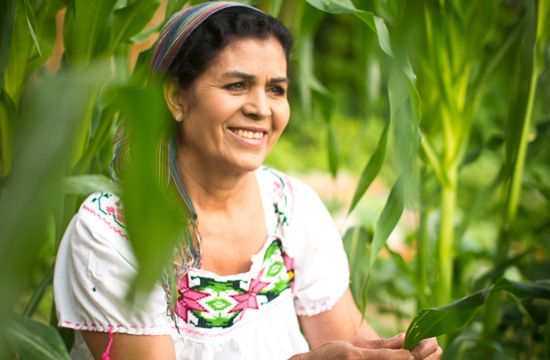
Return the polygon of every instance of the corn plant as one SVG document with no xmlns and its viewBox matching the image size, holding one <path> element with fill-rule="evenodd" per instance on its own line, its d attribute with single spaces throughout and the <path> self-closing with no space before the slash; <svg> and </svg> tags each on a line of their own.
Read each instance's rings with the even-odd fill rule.
<svg viewBox="0 0 550 360">
<path fill-rule="evenodd" d="M 388 169 L 393 183 L 384 207 L 372 229 L 353 227 L 344 237 L 352 272 L 352 290 L 364 309 L 376 279 L 372 274 L 384 248 L 401 272 L 410 279 L 418 312 L 400 315 L 413 318 L 407 332 L 406 347 L 411 348 L 424 337 L 455 333 L 446 349 L 447 358 L 485 354 L 484 347 L 503 348 L 507 336 L 502 328 L 502 293 L 509 293 L 533 337 L 531 349 L 522 350 L 524 356 L 550 356 L 550 331 L 542 329 L 523 299 L 531 299 L 544 308 L 546 325 L 550 320 L 548 309 L 549 287 L 547 274 L 530 276 L 537 264 L 528 263 L 529 250 L 545 248 L 535 243 L 516 250 L 523 220 L 521 199 L 529 189 L 548 202 L 547 164 L 539 159 L 550 153 L 543 147 L 550 133 L 548 105 L 550 94 L 544 80 L 548 81 L 550 1 L 442 1 L 263 0 L 246 2 L 280 18 L 295 34 L 296 46 L 294 88 L 298 89 L 293 111 L 307 119 L 318 116 L 326 135 L 325 145 L 331 177 L 336 178 L 344 162 L 335 114 L 340 114 L 342 98 L 352 99 L 385 120 L 371 156 L 366 160 L 347 214 L 353 213 L 375 178 Z M 6 0 L 1 2 L 0 71 L 0 282 L 0 358 L 13 358 L 13 352 L 26 359 L 67 359 L 73 332 L 56 329 L 55 312 L 47 294 L 51 292 L 55 250 L 82 197 L 101 189 L 121 194 L 126 204 L 132 204 L 128 217 L 128 228 L 140 267 L 139 281 L 132 291 L 148 291 L 170 255 L 176 226 L 160 191 L 157 202 L 146 209 L 138 196 L 143 190 L 156 191 L 151 150 L 139 156 L 147 166 L 128 167 L 129 176 L 122 188 L 108 179 L 113 135 L 122 118 L 140 124 L 135 135 L 145 149 L 155 146 L 149 135 L 160 130 L 149 121 L 162 118 L 162 101 L 157 90 L 145 85 L 149 52 L 142 52 L 135 63 L 130 61 L 132 44 L 142 41 L 159 30 L 158 22 L 147 27 L 161 0 L 110 1 L 58 0 Z M 316 70 L 316 38 L 323 35 L 325 21 L 347 16 L 357 34 L 352 76 L 364 90 L 338 95 Z M 491 267 L 477 276 L 474 284 L 462 284 L 467 278 L 460 263 L 474 257 L 461 250 L 462 240 L 485 210 L 500 226 L 494 251 L 486 255 Z M 465 191 L 464 172 L 492 149 L 506 153 L 498 169 L 470 203 L 464 204 L 459 195 Z M 385 243 L 407 207 L 418 214 L 419 224 L 414 238 L 416 257 L 409 262 Z M 484 118 L 495 117 L 490 98 L 511 99 L 506 122 L 493 125 L 500 133 L 487 139 L 483 135 Z M 62 31 L 63 54 L 58 72 L 44 65 L 53 55 L 58 31 Z M 166 0 L 165 19 L 185 5 L 204 1 Z M 503 278 L 507 271 L 523 264 L 521 282 Z M 534 232 L 542 237 L 550 233 L 543 223 L 550 215 L 541 213 L 543 224 Z M 148 242 L 152 236 L 168 239 L 164 242 Z M 472 321 L 482 332 L 464 327 Z M 505 78 L 506 86 L 497 88 L 495 82 Z M 375 121 L 364 110 L 365 121 Z M 502 345 L 491 340 L 498 335 Z M 434 213 L 439 226 L 433 227 Z M 24 285 L 32 275 L 32 285 Z M 483 312 L 483 323 L 476 314 Z"/>
</svg>

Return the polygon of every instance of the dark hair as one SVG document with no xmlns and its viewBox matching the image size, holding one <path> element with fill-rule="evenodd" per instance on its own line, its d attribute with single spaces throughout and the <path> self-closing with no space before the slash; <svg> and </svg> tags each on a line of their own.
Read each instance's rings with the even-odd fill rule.
<svg viewBox="0 0 550 360">
<path fill-rule="evenodd" d="M 179 86 L 185 91 L 191 89 L 197 77 L 205 71 L 220 52 L 232 41 L 236 39 L 266 39 L 272 36 L 278 40 L 284 51 L 288 62 L 290 50 L 293 43 L 292 35 L 280 21 L 262 12 L 244 7 L 229 7 L 213 14 L 194 30 L 185 41 L 167 70 L 167 76 L 177 79 Z"/>
</svg>

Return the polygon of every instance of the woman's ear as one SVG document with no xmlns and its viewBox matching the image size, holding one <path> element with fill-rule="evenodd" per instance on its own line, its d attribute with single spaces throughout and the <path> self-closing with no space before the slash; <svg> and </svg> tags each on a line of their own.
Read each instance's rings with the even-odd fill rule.
<svg viewBox="0 0 550 360">
<path fill-rule="evenodd" d="M 181 89 L 175 80 L 171 80 L 166 82 L 163 86 L 164 97 L 167 105 L 174 119 L 180 121 L 184 111 L 184 98 L 183 93 Z"/>
</svg>

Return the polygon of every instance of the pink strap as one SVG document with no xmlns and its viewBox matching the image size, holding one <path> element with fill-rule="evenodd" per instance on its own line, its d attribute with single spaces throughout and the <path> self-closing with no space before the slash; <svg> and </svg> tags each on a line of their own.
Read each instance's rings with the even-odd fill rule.
<svg viewBox="0 0 550 360">
<path fill-rule="evenodd" d="M 110 360 L 110 356 L 109 355 L 110 351 L 113 341 L 113 336 L 112 332 L 113 326 L 110 324 L 108 325 L 109 329 L 109 342 L 106 350 L 102 357 L 102 360 Z"/>
</svg>

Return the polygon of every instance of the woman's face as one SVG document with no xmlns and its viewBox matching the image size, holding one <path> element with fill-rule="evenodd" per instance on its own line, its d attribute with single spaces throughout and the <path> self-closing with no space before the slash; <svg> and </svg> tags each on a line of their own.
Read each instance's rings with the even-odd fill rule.
<svg viewBox="0 0 550 360">
<path fill-rule="evenodd" d="M 180 147 L 182 158 L 186 165 L 206 167 L 217 170 L 228 171 L 232 173 L 253 171 L 261 165 L 288 123 L 290 112 L 287 97 L 288 80 L 287 75 L 287 61 L 282 47 L 276 39 L 271 37 L 263 40 L 253 39 L 234 40 L 219 53 L 210 66 L 197 80 L 189 94 L 180 96 L 182 119 L 181 125 L 182 143 Z"/>
</svg>

